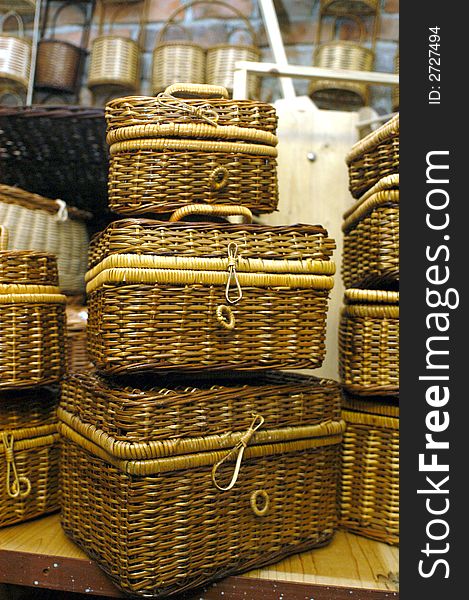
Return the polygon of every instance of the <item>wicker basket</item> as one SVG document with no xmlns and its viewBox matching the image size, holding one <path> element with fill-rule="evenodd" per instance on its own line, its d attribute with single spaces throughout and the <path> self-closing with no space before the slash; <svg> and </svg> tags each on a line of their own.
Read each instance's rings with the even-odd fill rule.
<svg viewBox="0 0 469 600">
<path fill-rule="evenodd" d="M 83 296 L 67 297 L 66 316 L 67 348 L 68 352 L 67 357 L 67 373 L 88 371 L 92 368 L 92 364 L 88 357 L 86 348 L 87 344 L 86 326 L 87 320 L 87 308 L 83 304 Z"/>
<path fill-rule="evenodd" d="M 74 93 L 77 87 L 81 64 L 84 55 L 85 37 L 85 27 L 83 27 L 82 39 L 80 45 L 78 46 L 69 42 L 55 39 L 55 30 L 58 18 L 63 9 L 69 6 L 70 2 L 66 2 L 56 10 L 55 14 L 52 21 L 51 32 L 51 39 L 41 39 L 38 44 L 35 78 L 35 87 L 39 89 L 52 90 L 67 93 Z M 86 19 L 86 13 L 83 7 L 79 2 L 75 5 L 81 9 L 84 19 Z"/>
<path fill-rule="evenodd" d="M 11 525 L 58 510 L 58 486 L 59 452 L 56 411 L 57 401 L 57 394 L 51 390 L 44 388 L 30 392 L 2 392 L 0 396 L 0 527 Z"/>
<path fill-rule="evenodd" d="M 172 215 L 170 223 L 140 220 L 128 220 L 110 226 L 103 234 L 92 241 L 89 256 L 99 264 L 92 265 L 87 275 L 88 309 L 88 348 L 90 357 L 98 368 L 107 374 L 159 370 L 222 370 L 229 369 L 256 370 L 270 368 L 314 368 L 321 365 L 324 355 L 325 320 L 329 291 L 333 285 L 334 263 L 329 259 L 335 244 L 320 226 L 271 227 L 267 226 L 176 222 L 186 214 L 206 213 L 250 215 L 249 211 L 240 207 L 215 207 L 196 205 L 181 209 Z"/>
<path fill-rule="evenodd" d="M 63 335 L 65 314 L 64 310 L 65 296 L 59 294 L 56 258 L 49 254 L 36 252 L 6 251 L 7 243 L 5 229 L 0 226 L 0 327 L 1 339 L 9 342 L 0 344 L 0 390 L 32 387 L 58 382 L 64 372 Z"/>
<path fill-rule="evenodd" d="M 399 90 L 399 86 L 397 86 L 393 88 L 392 97 L 392 103 L 393 111 L 399 111 L 400 94 Z M 399 52 L 397 52 L 397 53 L 394 60 L 394 69 L 395 73 L 399 74 Z"/>
<path fill-rule="evenodd" d="M 337 479 L 343 424 L 339 416 L 340 392 L 334 382 L 302 377 L 275 375 L 230 381 L 218 385 L 211 381 L 195 386 L 186 381 L 165 381 L 165 389 L 148 383 L 136 390 L 134 380 L 126 386 L 82 374 L 66 378 L 59 414 L 59 429 L 63 437 L 61 475 L 63 529 L 126 591 L 142 596 L 161 597 L 189 590 L 226 576 L 272 563 L 290 554 L 322 545 L 330 541 L 337 523 Z"/>
<path fill-rule="evenodd" d="M 399 545 L 399 408 L 396 403 L 385 399 L 370 401 L 353 398 L 347 398 L 344 403 L 343 417 L 347 424 L 343 447 L 340 492 L 340 521 L 342 526 L 356 533 L 369 538 L 395 545 Z"/>
<path fill-rule="evenodd" d="M 338 15 L 375 15 L 379 8 L 379 0 L 321 0 L 321 14 Z"/>
<path fill-rule="evenodd" d="M 225 88 L 179 84 L 170 87 L 153 102 L 163 107 L 156 112 L 153 122 L 110 130 L 107 139 L 110 146 L 109 189 L 109 206 L 115 212 L 126 215 L 136 215 L 150 213 L 165 213 L 195 202 L 214 204 L 238 204 L 248 208 L 256 214 L 275 211 L 278 201 L 278 190 L 276 166 L 277 138 L 273 133 L 252 127 L 222 126 L 217 123 L 216 105 L 228 103 Z M 159 113 L 167 110 L 178 111 L 180 117 L 186 116 L 186 123 L 160 122 Z M 118 101 L 132 107 L 132 97 L 111 102 L 108 115 Z M 200 96 L 207 98 L 205 106 L 200 108 Z M 195 94 L 199 96 L 195 104 L 189 97 Z M 212 99 L 216 92 L 225 97 Z M 186 96 L 182 100 L 175 94 Z M 142 101 L 138 98 L 137 105 Z"/>
<path fill-rule="evenodd" d="M 356 199 L 361 196 L 381 179 L 385 176 L 399 174 L 399 115 L 395 115 L 392 119 L 354 145 L 347 156 L 346 160 L 349 170 L 349 186 L 352 194 Z"/>
<path fill-rule="evenodd" d="M 68 206 L 61 200 L 54 201 L 21 189 L 0 184 L 0 221 L 10 231 L 9 244 L 9 250 L 34 250 L 56 254 L 59 272 L 59 286 L 62 292 L 72 294 L 77 294 L 84 291 L 84 277 L 86 270 L 86 266 L 88 247 L 88 236 L 84 219 L 89 219 L 91 215 Z"/>
<path fill-rule="evenodd" d="M 0 82 L 6 82 L 15 84 L 24 90 L 28 89 L 31 61 L 31 48 L 32 44 L 31 40 L 24 37 L 24 28 L 22 19 L 14 10 L 7 13 L 0 17 Z M 9 32 L 5 33 L 3 30 L 5 21 L 11 17 L 15 18 L 18 25 L 18 31 L 16 35 Z"/>
<path fill-rule="evenodd" d="M 350 393 L 359 395 L 394 396 L 399 393 L 399 292 L 372 290 L 349 289 L 345 293 L 345 299 L 347 303 L 342 312 L 339 330 L 339 368 L 341 380 L 345 389 Z"/>
<path fill-rule="evenodd" d="M 350 209 L 344 215 L 344 222 L 342 228 L 344 232 L 344 239 L 342 269 L 342 275 L 345 288 L 354 288 L 358 287 L 384 289 L 390 287 L 397 287 L 399 283 L 399 175 L 391 175 L 382 179 L 374 186 Z"/>
<path fill-rule="evenodd" d="M 141 49 L 139 43 L 131 38 L 112 34 L 117 16 L 121 11 L 126 9 L 126 3 L 115 9 L 114 17 L 110 20 L 109 33 L 103 35 L 103 19 L 100 23 L 99 35 L 94 39 L 90 56 L 90 60 L 88 80 L 88 88 L 93 91 L 108 89 L 112 90 L 119 89 L 137 91 L 140 86 L 140 59 Z M 104 5 L 102 15 L 104 19 Z"/>
<path fill-rule="evenodd" d="M 346 40 L 335 40 L 320 44 L 316 49 L 314 56 L 314 65 L 321 68 L 339 70 L 372 71 L 374 59 L 374 51 L 364 46 L 365 30 L 363 23 L 356 15 L 345 15 L 341 18 L 354 21 L 359 28 L 360 34 L 359 43 Z M 369 88 L 367 84 L 352 82 L 321 79 L 312 81 L 309 87 L 309 95 L 318 107 L 323 109 L 344 110 L 355 110 L 369 103 Z M 337 34 L 337 23 L 340 17 L 336 17 L 334 27 L 334 38 Z"/>
</svg>

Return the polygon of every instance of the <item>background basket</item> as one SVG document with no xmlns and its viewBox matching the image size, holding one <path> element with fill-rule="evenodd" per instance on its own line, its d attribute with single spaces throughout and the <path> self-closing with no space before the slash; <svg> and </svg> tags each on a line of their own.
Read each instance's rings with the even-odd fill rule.
<svg viewBox="0 0 469 600">
<path fill-rule="evenodd" d="M 359 43 L 347 40 L 336 40 L 320 44 L 314 54 L 314 66 L 334 70 L 345 70 L 368 71 L 372 70 L 374 59 L 374 51 L 364 46 L 366 31 L 363 23 L 360 18 L 354 15 L 343 15 L 334 19 L 334 38 L 337 34 L 337 26 L 339 18 L 350 20 L 356 23 L 360 33 Z M 354 110 L 369 103 L 369 85 L 353 82 L 324 80 L 313 80 L 309 87 L 309 93 L 312 99 L 321 109 Z"/>
<path fill-rule="evenodd" d="M 399 113 L 393 118 L 376 130 L 372 132 L 353 146 L 346 159 L 349 170 L 349 187 L 353 197 L 358 198 L 385 176 L 399 174 Z"/>
<path fill-rule="evenodd" d="M 67 372 L 87 372 L 92 368 L 92 364 L 88 357 L 86 348 L 87 344 L 86 326 L 87 320 L 87 308 L 83 304 L 83 296 L 67 297 L 66 316 L 66 324 L 67 346 L 68 353 L 67 356 Z"/>
<path fill-rule="evenodd" d="M 399 86 L 395 86 L 394 88 L 393 86 L 392 99 L 392 107 L 393 111 L 399 111 L 400 94 L 399 90 Z M 395 57 L 394 62 L 394 69 L 395 73 L 399 74 L 399 51 L 398 51 Z"/>
<path fill-rule="evenodd" d="M 356 287 L 384 289 L 390 287 L 396 288 L 399 284 L 399 175 L 392 175 L 382 179 L 374 186 L 350 209 L 344 215 L 344 222 L 342 228 L 344 232 L 344 238 L 342 268 L 342 276 L 345 288 L 352 288 Z"/>
<path fill-rule="evenodd" d="M 399 292 L 392 292 L 377 290 L 368 290 L 350 289 L 345 292 L 345 299 L 348 304 L 343 308 L 339 328 L 339 370 L 342 383 L 345 389 L 353 394 L 359 395 L 394 396 L 399 393 Z"/>
<path fill-rule="evenodd" d="M 16 188 L 0 184 L 0 221 L 9 231 L 9 250 L 34 250 L 48 252 L 57 256 L 59 275 L 59 286 L 64 293 L 81 293 L 84 289 L 84 277 L 86 270 L 86 266 L 88 246 L 88 236 L 84 219 L 89 219 L 91 215 L 82 211 L 66 206 L 63 201 L 56 201 Z"/>
<path fill-rule="evenodd" d="M 24 27 L 22 19 L 15 11 L 10 11 L 0 17 L 0 82 L 9 82 L 17 85 L 22 89 L 26 90 L 28 86 L 30 73 L 31 53 L 32 41 L 24 37 Z M 3 30 L 5 22 L 10 17 L 16 18 L 18 26 L 18 31 L 16 35 L 10 32 L 6 33 Z"/>
<path fill-rule="evenodd" d="M 59 15 L 63 9 L 71 5 L 79 7 L 85 20 L 86 16 L 85 8 L 80 3 L 72 2 L 66 2 L 55 11 L 52 22 L 50 39 L 41 39 L 38 44 L 35 78 L 35 88 L 71 93 L 75 92 L 80 72 L 81 62 L 87 45 L 85 23 L 83 27 L 81 42 L 79 46 L 65 41 L 55 39 L 55 31 Z"/>
<path fill-rule="evenodd" d="M 380 399 L 369 402 L 349 397 L 344 402 L 343 417 L 347 424 L 343 445 L 340 490 L 340 520 L 341 526 L 366 537 L 390 544 L 399 545 L 399 408 L 396 402 Z"/>
<path fill-rule="evenodd" d="M 330 14 L 341 15 L 345 14 L 360 15 L 375 15 L 379 7 L 379 0 L 321 0 L 321 12 L 324 14 Z"/>
<path fill-rule="evenodd" d="M 25 106 L 25 98 L 23 94 L 19 93 L 18 89 L 11 85 L 6 84 L 0 84 L 0 107 L 6 106 L 10 107 L 19 106 Z"/>
<path fill-rule="evenodd" d="M 57 417 L 56 412 L 58 401 L 58 393 L 55 388 L 47 387 L 32 390 L 10 391 L 2 391 L 0 395 L 0 432 L 5 431 L 11 431 L 33 427 L 37 428 L 49 425 L 53 425 L 57 423 Z"/>
<path fill-rule="evenodd" d="M 94 39 L 90 56 L 88 87 L 93 91 L 105 88 L 135 91 L 140 88 L 140 59 L 141 49 L 140 44 L 129 37 L 119 36 L 112 33 L 115 25 L 115 21 L 119 13 L 127 8 L 125 3 L 116 9 L 109 25 L 109 33 L 103 35 L 103 30 L 105 11 L 105 5 L 102 3 L 98 37 Z"/>
</svg>

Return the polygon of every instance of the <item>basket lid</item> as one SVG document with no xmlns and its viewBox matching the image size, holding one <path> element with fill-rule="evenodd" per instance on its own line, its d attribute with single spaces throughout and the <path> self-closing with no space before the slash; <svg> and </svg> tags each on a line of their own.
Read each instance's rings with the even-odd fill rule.
<svg viewBox="0 0 469 600">
<path fill-rule="evenodd" d="M 393 174 L 383 178 L 371 188 L 349 209 L 343 214 L 344 222 L 341 229 L 345 232 L 348 232 L 359 222 L 372 212 L 376 207 L 391 205 L 399 205 L 399 174 Z"/>
<path fill-rule="evenodd" d="M 399 302 L 399 291 L 373 290 L 351 288 L 345 291 L 344 298 L 345 303 L 350 305 L 359 304 L 382 305 L 393 305 L 398 306 Z"/>
<path fill-rule="evenodd" d="M 358 142 L 352 147 L 346 158 L 347 165 L 349 165 L 355 160 L 364 154 L 372 150 L 384 142 L 393 138 L 399 138 L 399 113 L 390 119 L 390 120 Z"/>
<path fill-rule="evenodd" d="M 90 449 L 126 472 L 145 474 L 174 470 L 190 465 L 213 464 L 229 455 L 234 460 L 245 446 L 262 446 L 257 455 L 275 454 L 290 443 L 321 445 L 327 445 L 340 442 L 344 424 L 340 421 L 340 388 L 336 382 L 303 376 L 275 373 L 252 376 L 233 375 L 219 383 L 210 377 L 198 379 L 197 386 L 191 385 L 190 380 L 169 378 L 162 388 L 160 379 L 103 379 L 95 374 L 75 373 L 67 377 L 63 384 L 59 412 L 60 430 L 65 436 L 82 445 L 91 442 Z"/>
</svg>

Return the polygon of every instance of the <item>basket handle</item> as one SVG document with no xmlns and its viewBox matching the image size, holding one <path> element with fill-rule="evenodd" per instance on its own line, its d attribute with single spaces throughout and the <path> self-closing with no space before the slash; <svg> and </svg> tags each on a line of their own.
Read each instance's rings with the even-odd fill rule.
<svg viewBox="0 0 469 600">
<path fill-rule="evenodd" d="M 157 38 L 155 46 L 161 43 L 163 37 L 167 29 L 173 22 L 176 17 L 187 9 L 200 4 L 219 5 L 229 10 L 244 22 L 252 38 L 253 45 L 257 46 L 257 36 L 255 31 L 248 18 L 239 10 L 235 7 L 221 0 L 191 0 L 182 6 L 181 6 L 171 13 Z"/>
<path fill-rule="evenodd" d="M 14 11 L 9 11 L 3 15 L 0 19 L 0 32 L 3 32 L 3 28 L 5 23 L 8 19 L 8 18 L 12 17 L 16 19 L 18 27 L 18 36 L 20 37 L 24 37 L 24 24 L 22 19 L 19 14 Z"/>
<path fill-rule="evenodd" d="M 8 87 L 3 89 L 0 92 L 0 104 L 2 99 L 8 96 L 10 96 L 15 98 L 20 102 L 15 106 L 24 106 L 25 104 L 24 98 L 13 88 Z"/>
<path fill-rule="evenodd" d="M 158 36 L 156 45 L 163 42 L 162 38 L 166 35 L 167 32 L 170 27 L 176 27 L 183 31 L 184 34 L 188 41 L 192 41 L 192 36 L 188 29 L 181 24 L 177 23 L 171 23 L 167 22 L 161 30 Z"/>
<path fill-rule="evenodd" d="M 233 35 L 237 32 L 245 32 L 246 30 L 245 28 L 241 27 L 236 27 L 229 33 L 228 38 L 228 43 L 232 43 L 230 41 Z M 251 32 L 248 33 L 251 35 Z"/>
<path fill-rule="evenodd" d="M 8 246 L 8 231 L 6 227 L 2 225 L 0 225 L 0 251 L 3 251 L 7 250 Z"/>
<path fill-rule="evenodd" d="M 82 36 L 80 44 L 80 47 L 83 47 L 84 36 L 85 34 L 86 14 L 84 6 L 80 3 L 78 3 L 73 0 L 64 3 L 56 10 L 52 19 L 51 32 L 51 39 L 55 39 L 55 35 L 58 18 L 63 9 L 69 6 L 78 6 L 80 10 L 83 17 L 83 25 Z"/>
<path fill-rule="evenodd" d="M 188 98 L 215 99 L 229 99 L 229 92 L 223 86 L 215 86 L 204 84 L 176 83 L 167 87 L 164 92 L 165 95 L 187 99 Z"/>
<path fill-rule="evenodd" d="M 333 23 L 333 39 L 336 39 L 337 33 L 337 26 L 339 20 L 348 20 L 354 22 L 357 26 L 359 33 L 359 43 L 364 43 L 366 35 L 366 30 L 363 22 L 357 15 L 347 14 L 342 14 L 344 15 L 339 15 L 334 18 Z"/>
<path fill-rule="evenodd" d="M 240 206 L 228 205 L 214 205 L 192 204 L 180 208 L 173 212 L 169 220 L 171 222 L 176 222 L 189 215 L 197 215 L 226 216 L 242 216 L 245 223 L 252 223 L 252 213 L 248 208 Z"/>
</svg>

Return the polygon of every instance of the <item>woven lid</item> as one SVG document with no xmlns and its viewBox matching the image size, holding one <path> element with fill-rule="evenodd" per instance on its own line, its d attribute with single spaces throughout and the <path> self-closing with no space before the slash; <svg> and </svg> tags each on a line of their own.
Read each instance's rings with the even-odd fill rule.
<svg viewBox="0 0 469 600">
<path fill-rule="evenodd" d="M 359 304 L 366 304 L 391 305 L 398 306 L 399 302 L 399 292 L 395 291 L 375 290 L 369 290 L 363 289 L 351 288 L 345 291 L 344 298 L 345 303 L 350 305 Z"/>
<path fill-rule="evenodd" d="M 364 290 L 351 288 L 345 291 L 344 299 L 345 305 L 342 310 L 342 314 L 348 317 L 384 319 L 399 319 L 399 292 L 394 291 L 374 290 Z"/>
<path fill-rule="evenodd" d="M 358 142 L 352 147 L 346 158 L 347 165 L 348 165 L 364 154 L 372 150 L 387 140 L 394 138 L 399 138 L 399 113 L 390 119 L 390 120 Z"/>
<path fill-rule="evenodd" d="M 341 229 L 345 232 L 348 232 L 359 222 L 371 213 L 375 208 L 383 206 L 391 206 L 399 205 L 399 174 L 393 174 L 383 178 L 371 188 L 349 209 L 343 214 L 344 222 Z"/>
</svg>

